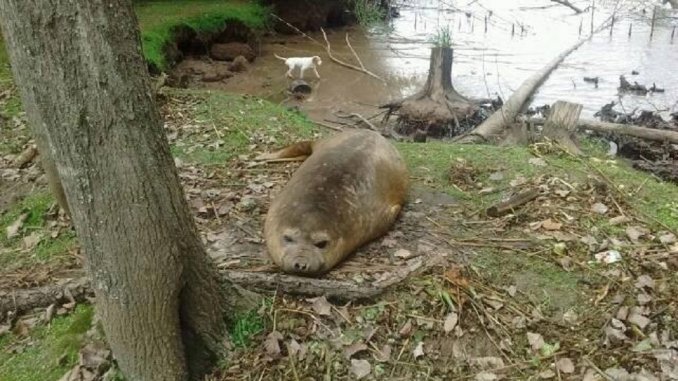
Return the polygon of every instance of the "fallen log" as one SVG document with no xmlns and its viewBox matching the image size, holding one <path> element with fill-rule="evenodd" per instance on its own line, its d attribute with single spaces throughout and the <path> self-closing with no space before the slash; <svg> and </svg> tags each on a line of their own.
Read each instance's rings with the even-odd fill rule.
<svg viewBox="0 0 678 381">
<path fill-rule="evenodd" d="M 665 130 L 648 128 L 639 126 L 622 124 L 585 120 L 578 120 L 576 127 L 579 130 L 588 130 L 606 133 L 613 133 L 635 137 L 643 139 L 678 144 L 678 131 L 672 130 Z M 541 125 L 545 123 L 544 118 L 531 118 L 526 121 L 536 125 Z"/>
<path fill-rule="evenodd" d="M 72 279 L 67 280 L 60 284 L 46 286 L 28 289 L 23 289 L 8 291 L 0 291 L 0 321 L 3 321 L 10 313 L 14 316 L 21 314 L 36 308 L 44 308 L 54 304 L 84 301 L 87 296 L 93 295 L 88 277 Z"/>
<path fill-rule="evenodd" d="M 401 282 L 417 271 L 422 271 L 438 264 L 438 257 L 419 257 L 411 260 L 394 272 L 388 278 L 369 284 L 359 284 L 354 282 L 317 278 L 308 278 L 278 273 L 270 273 L 229 270 L 221 270 L 220 273 L 227 279 L 249 291 L 276 291 L 291 295 L 314 296 L 323 296 L 346 300 L 354 300 L 367 299 L 377 296 L 390 287 Z M 9 291 L 0 291 L 0 322 L 10 315 L 16 316 L 36 308 L 45 308 L 53 304 L 61 304 L 74 301 L 79 302 L 85 301 L 87 296 L 93 296 L 91 285 L 87 276 L 68 280 L 60 284 L 27 289 L 20 289 Z"/>
<path fill-rule="evenodd" d="M 476 128 L 466 134 L 460 136 L 452 141 L 461 143 L 481 143 L 487 141 L 491 138 L 500 136 L 503 132 L 505 128 L 512 124 L 528 100 L 541 84 L 545 81 L 548 76 L 567 56 L 591 38 L 594 34 L 607 27 L 611 18 L 610 18 L 587 37 L 578 41 L 560 54 L 541 69 L 525 80 L 517 90 L 513 93 L 499 110 L 495 111 L 492 115 Z"/>
</svg>

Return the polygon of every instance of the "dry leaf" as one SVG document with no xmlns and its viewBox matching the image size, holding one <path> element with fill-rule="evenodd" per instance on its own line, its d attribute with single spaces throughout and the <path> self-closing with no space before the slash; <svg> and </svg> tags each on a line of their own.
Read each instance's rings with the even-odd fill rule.
<svg viewBox="0 0 678 381">
<path fill-rule="evenodd" d="M 541 226 L 543 228 L 546 230 L 560 230 L 563 224 L 556 221 L 554 221 L 549 218 L 549 219 L 542 221 Z"/>
<path fill-rule="evenodd" d="M 555 364 L 557 369 L 561 372 L 564 373 L 572 373 L 576 370 L 574 364 L 570 358 L 562 358 L 557 360 Z"/>
<path fill-rule="evenodd" d="M 308 302 L 312 302 L 312 308 L 317 314 L 327 316 L 331 315 L 331 310 L 332 306 L 327 300 L 325 296 L 321 296 L 315 298 L 307 299 Z"/>
<path fill-rule="evenodd" d="M 663 244 L 671 244 L 675 242 L 676 242 L 676 236 L 672 233 L 667 233 L 659 236 L 659 241 Z"/>
<path fill-rule="evenodd" d="M 377 351 L 377 352 L 374 356 L 375 360 L 379 362 L 389 362 L 392 351 L 392 347 L 390 345 L 386 344 L 382 349 Z"/>
<path fill-rule="evenodd" d="M 646 275 L 642 275 L 637 278 L 636 284 L 635 282 L 635 287 L 640 289 L 645 288 L 654 289 L 655 285 L 655 282 L 650 276 Z"/>
<path fill-rule="evenodd" d="M 475 380 L 478 381 L 492 381 L 499 380 L 499 378 L 496 374 L 489 372 L 484 371 L 477 374 L 476 373 Z"/>
<path fill-rule="evenodd" d="M 444 323 L 444 332 L 447 333 L 451 332 L 455 327 L 456 326 L 458 321 L 458 317 L 457 313 L 453 312 L 450 312 L 446 317 Z"/>
<path fill-rule="evenodd" d="M 591 209 L 592 211 L 593 212 L 597 214 L 602 214 L 600 215 L 607 213 L 609 209 L 607 206 L 599 202 L 594 204 L 593 204 Z"/>
<path fill-rule="evenodd" d="M 22 246 L 24 250 L 31 250 L 37 246 L 40 242 L 42 238 L 42 234 L 38 232 L 34 232 L 29 235 L 23 238 L 23 246 Z"/>
<path fill-rule="evenodd" d="M 543 158 L 537 157 L 533 158 L 530 158 L 528 161 L 529 164 L 536 166 L 545 166 L 547 165 L 546 161 Z"/>
<path fill-rule="evenodd" d="M 417 345 L 413 351 L 414 360 L 424 355 L 424 352 L 423 343 L 421 340 Z"/>
<path fill-rule="evenodd" d="M 297 355 L 300 352 L 301 348 L 300 344 L 294 339 L 292 339 L 286 344 L 288 355 L 293 357 Z"/>
<path fill-rule="evenodd" d="M 628 217 L 623 215 L 621 215 L 611 218 L 610 217 L 609 224 L 612 225 L 617 225 L 629 222 L 632 220 Z"/>
<path fill-rule="evenodd" d="M 504 175 L 500 172 L 495 172 L 491 174 L 490 173 L 489 180 L 494 181 L 500 181 L 504 179 Z"/>
<path fill-rule="evenodd" d="M 412 257 L 413 256 L 411 252 L 409 250 L 403 249 L 398 249 L 393 255 L 398 258 L 404 259 L 408 259 Z"/>
<path fill-rule="evenodd" d="M 272 357 L 276 357 L 280 355 L 281 351 L 279 343 L 284 337 L 277 331 L 272 331 L 267 337 L 264 344 L 265 349 L 267 354 Z"/>
<path fill-rule="evenodd" d="M 524 184 L 528 181 L 527 180 L 525 177 L 521 176 L 517 176 L 515 179 L 510 181 L 510 186 L 512 187 L 516 187 Z"/>
<path fill-rule="evenodd" d="M 639 305 L 644 305 L 652 301 L 653 300 L 652 296 L 649 295 L 645 293 L 639 293 L 637 296 L 637 300 Z"/>
<path fill-rule="evenodd" d="M 630 226 L 626 228 L 626 233 L 630 240 L 635 243 L 638 242 L 639 238 L 647 234 L 648 233 L 647 229 L 637 226 Z"/>
<path fill-rule="evenodd" d="M 504 362 L 501 358 L 497 357 L 475 357 L 470 359 L 469 360 L 470 364 L 478 367 L 482 369 L 492 369 L 501 368 L 505 366 Z"/>
<path fill-rule="evenodd" d="M 8 226 L 7 225 L 6 231 L 7 239 L 11 239 L 19 235 L 19 230 L 20 230 L 28 216 L 28 213 L 24 213 L 19 216 L 13 223 Z"/>
<path fill-rule="evenodd" d="M 361 342 L 358 342 L 344 348 L 344 354 L 347 359 L 350 359 L 357 353 L 368 349 L 367 345 Z"/>
<path fill-rule="evenodd" d="M 541 349 L 545 344 L 545 342 L 541 334 L 529 332 L 527 334 L 528 341 L 531 347 L 534 351 L 537 351 Z"/>
<path fill-rule="evenodd" d="M 539 377 L 542 379 L 550 379 L 555 377 L 556 375 L 554 371 L 550 369 L 548 369 L 539 373 Z"/>
<path fill-rule="evenodd" d="M 399 331 L 399 335 L 402 337 L 406 337 L 410 335 L 412 331 L 412 324 L 411 320 L 408 320 Z"/>
<path fill-rule="evenodd" d="M 641 330 L 645 328 L 650 322 L 650 319 L 644 316 L 637 312 L 635 308 L 630 312 L 630 313 L 627 319 L 627 321 L 638 326 Z"/>
<path fill-rule="evenodd" d="M 371 370 L 371 365 L 367 360 L 363 360 L 351 359 L 351 371 L 356 377 L 356 379 L 360 379 L 370 374 Z"/>
</svg>

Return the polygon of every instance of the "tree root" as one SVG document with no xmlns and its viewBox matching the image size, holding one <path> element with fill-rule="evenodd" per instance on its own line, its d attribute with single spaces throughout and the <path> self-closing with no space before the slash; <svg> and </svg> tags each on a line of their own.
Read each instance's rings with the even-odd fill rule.
<svg viewBox="0 0 678 381">
<path fill-rule="evenodd" d="M 309 296 L 323 296 L 346 300 L 368 299 L 383 293 L 386 289 L 403 281 L 416 272 L 424 271 L 440 263 L 440 257 L 419 257 L 408 261 L 403 267 L 395 271 L 391 277 L 366 285 L 348 281 L 342 281 L 319 278 L 308 278 L 278 273 L 265 273 L 229 270 L 220 271 L 224 278 L 249 291 L 279 291 L 287 294 Z M 45 308 L 53 304 L 72 302 L 81 302 L 94 295 L 88 277 L 82 277 L 74 279 L 70 279 L 61 284 L 28 289 L 21 289 L 8 292 L 0 292 L 0 321 L 9 316 L 16 316 L 36 308 Z"/>
</svg>

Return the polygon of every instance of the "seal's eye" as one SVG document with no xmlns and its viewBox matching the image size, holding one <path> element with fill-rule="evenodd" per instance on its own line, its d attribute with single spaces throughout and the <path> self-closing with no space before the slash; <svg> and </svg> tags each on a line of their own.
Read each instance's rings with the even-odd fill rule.
<svg viewBox="0 0 678 381">
<path fill-rule="evenodd" d="M 283 237 L 284 241 L 290 243 L 294 242 L 294 239 L 292 237 L 288 235 L 284 235 Z"/>
<path fill-rule="evenodd" d="M 323 240 L 315 243 L 314 246 L 320 249 L 324 249 L 327 246 L 328 242 L 327 240 Z"/>
</svg>

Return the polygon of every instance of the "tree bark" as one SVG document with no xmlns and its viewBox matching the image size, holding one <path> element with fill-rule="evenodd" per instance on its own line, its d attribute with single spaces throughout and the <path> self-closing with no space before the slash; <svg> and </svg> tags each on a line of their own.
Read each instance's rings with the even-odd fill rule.
<svg viewBox="0 0 678 381">
<path fill-rule="evenodd" d="M 241 292 L 229 282 L 221 283 L 215 267 L 207 258 L 188 209 L 154 100 L 150 81 L 142 55 L 137 21 L 130 0 L 0 0 L 0 22 L 28 120 L 36 136 L 44 137 L 47 150 L 52 154 L 71 212 L 73 222 L 86 256 L 86 261 L 106 335 L 120 367 L 128 379 L 142 381 L 199 379 L 207 364 L 217 358 L 222 348 L 226 312 L 240 302 Z"/>
</svg>

